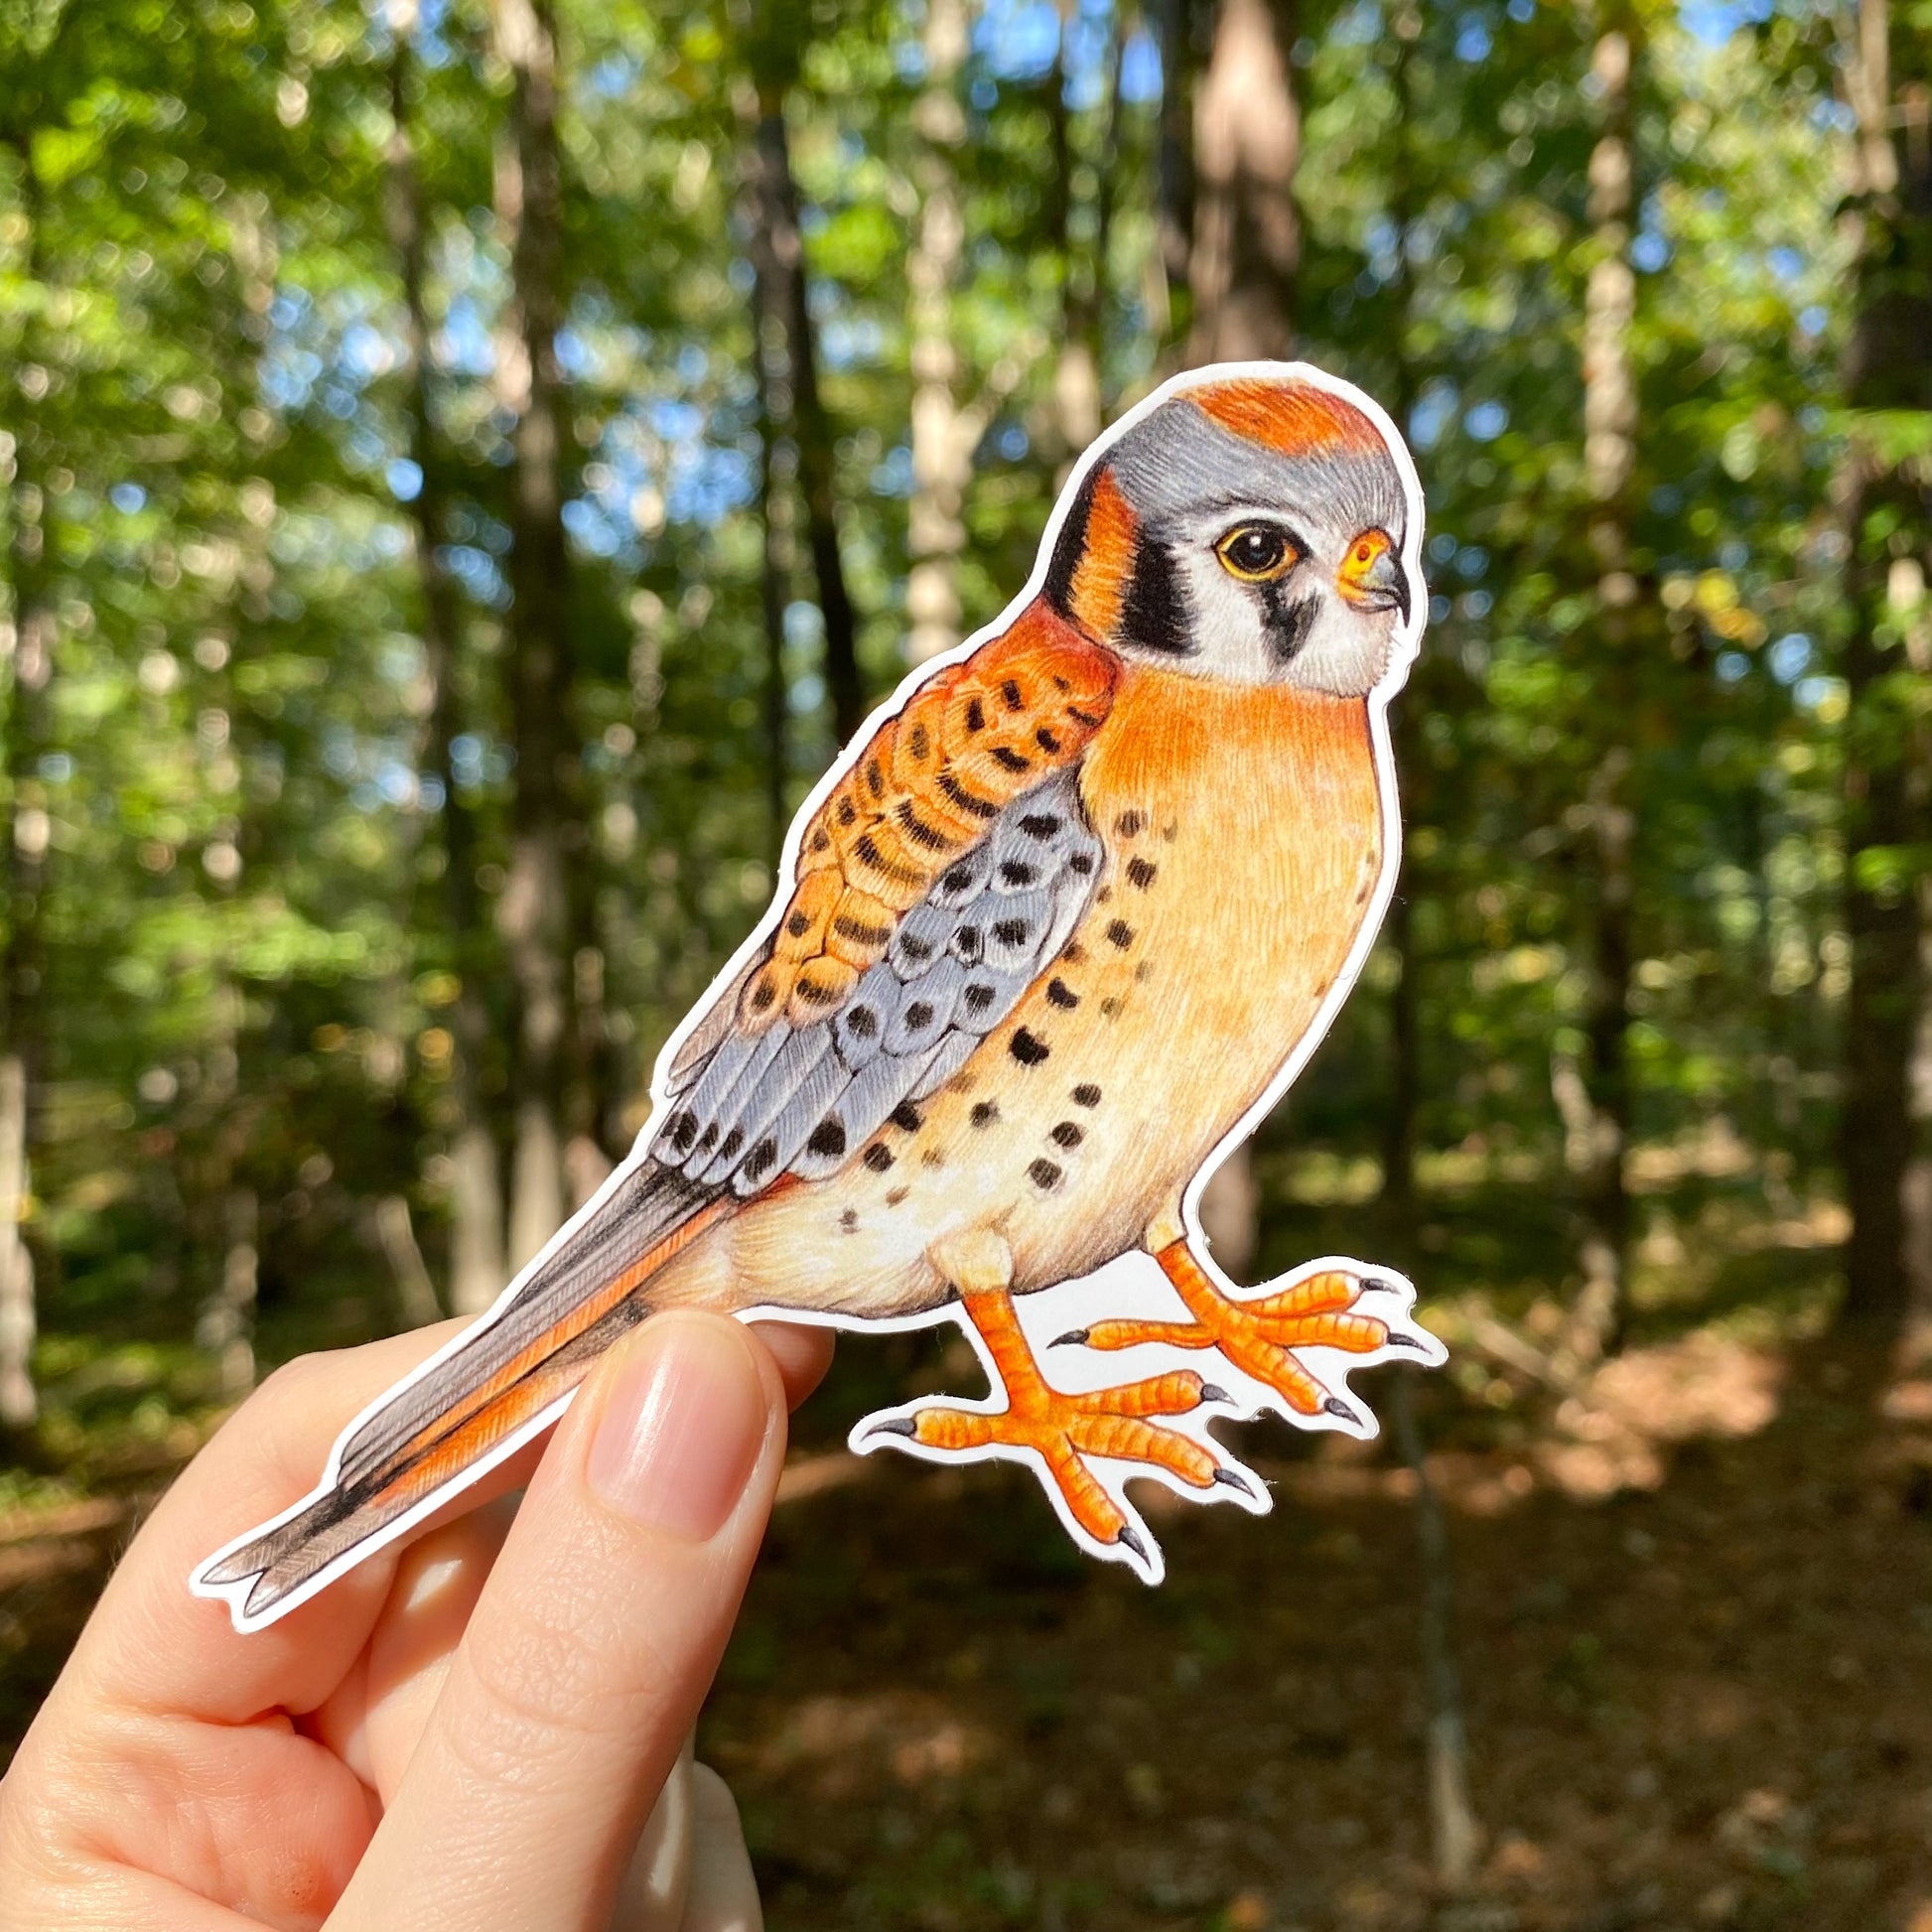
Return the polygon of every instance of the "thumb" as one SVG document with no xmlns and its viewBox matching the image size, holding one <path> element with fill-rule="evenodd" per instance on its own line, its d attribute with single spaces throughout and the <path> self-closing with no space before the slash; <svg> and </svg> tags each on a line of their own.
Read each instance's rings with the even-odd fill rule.
<svg viewBox="0 0 1932 1932">
<path fill-rule="evenodd" d="M 602 1365 L 555 1436 L 478 1603 L 427 1727 L 369 1849 L 329 1923 L 334 1932 L 603 1932 L 638 1836 L 693 1725 L 730 1631 L 775 1489 L 785 1439 L 783 1383 L 764 1347 L 738 1322 L 712 1313 L 654 1315 Z"/>
</svg>

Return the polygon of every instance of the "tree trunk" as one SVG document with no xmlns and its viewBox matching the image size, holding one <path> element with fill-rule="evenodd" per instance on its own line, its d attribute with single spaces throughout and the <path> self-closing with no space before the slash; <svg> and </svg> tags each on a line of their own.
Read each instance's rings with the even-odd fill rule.
<svg viewBox="0 0 1932 1932">
<path fill-rule="evenodd" d="M 1188 276 L 1193 306 L 1187 356 L 1194 365 L 1220 360 L 1287 355 L 1291 345 L 1301 236 L 1292 188 L 1300 149 L 1300 125 L 1288 52 L 1296 36 L 1291 0 L 1221 0 L 1207 64 L 1194 100 L 1195 208 Z"/>
<path fill-rule="evenodd" d="M 55 527 L 40 403 L 50 382 L 32 322 L 22 345 L 12 411 L 10 570 L 11 611 L 3 635 L 11 671 L 5 750 L 6 815 L 0 826 L 7 870 L 6 942 L 0 961 L 0 1430 L 23 1431 L 34 1424 L 39 1409 L 30 1366 L 34 1339 L 36 1271 L 27 1231 L 36 1224 L 33 1182 L 45 1055 L 46 974 L 44 923 L 51 828 L 38 766 L 46 749 L 58 618 L 54 582 Z M 15 138 L 28 280 L 44 285 L 43 193 L 26 134 Z"/>
<path fill-rule="evenodd" d="M 740 116 L 750 123 L 746 165 L 745 202 L 753 272 L 753 365 L 759 405 L 759 508 L 761 542 L 760 601 L 766 643 L 764 694 L 767 775 L 767 858 L 775 881 L 788 821 L 788 683 L 785 664 L 784 614 L 789 601 L 793 559 L 792 500 L 787 484 L 797 446 L 781 439 L 781 404 L 787 393 L 785 277 L 777 237 L 785 214 L 773 175 L 783 153 L 781 116 L 777 142 L 766 136 L 767 104 L 749 89 Z"/>
<path fill-rule="evenodd" d="M 1188 353 L 1190 363 L 1286 355 L 1292 345 L 1299 228 L 1292 198 L 1294 170 L 1299 153 L 1299 124 L 1286 52 L 1293 37 L 1284 0 L 1220 0 L 1209 61 L 1195 96 L 1193 172 L 1197 186 L 1189 275 L 1194 307 Z M 1258 1195 L 1249 1144 L 1244 1144 L 1210 1180 L 1201 1199 L 1201 1219 L 1223 1267 L 1238 1277 L 1258 1248 Z"/>
<path fill-rule="evenodd" d="M 923 38 L 924 77 L 912 117 L 919 146 L 913 174 L 920 205 L 906 266 L 910 339 L 912 489 L 908 511 L 907 649 L 911 662 L 923 662 L 960 640 L 962 612 L 956 571 L 964 540 L 963 506 L 977 437 L 968 443 L 957 397 L 959 360 L 952 333 L 951 299 L 964 238 L 956 157 L 966 131 L 956 90 L 968 44 L 967 0 L 927 0 Z"/>
<path fill-rule="evenodd" d="M 1191 108 L 1195 62 L 1196 0 L 1156 0 L 1155 23 L 1159 38 L 1162 77 L 1156 157 L 1157 244 L 1149 260 L 1149 327 L 1163 347 L 1163 363 L 1167 362 L 1182 332 L 1189 298 L 1188 274 L 1193 242 L 1194 185 Z"/>
<path fill-rule="evenodd" d="M 799 199 L 790 161 L 782 88 L 762 83 L 759 86 L 754 147 L 756 227 L 762 231 L 768 291 L 766 313 L 776 320 L 784 379 L 773 385 L 769 400 L 787 426 L 796 452 L 796 471 L 824 629 L 826 683 L 838 738 L 846 742 L 865 720 L 865 698 L 857 655 L 856 620 L 842 564 L 839 537 L 833 436 L 819 390 L 816 345 L 799 214 Z"/>
<path fill-rule="evenodd" d="M 1600 131 L 1588 167 L 1592 258 L 1587 282 L 1583 363 L 1587 539 L 1595 570 L 1596 639 L 1603 660 L 1596 712 L 1602 720 L 1629 724 L 1636 704 L 1633 653 L 1638 584 L 1630 566 L 1630 490 L 1635 468 L 1637 419 L 1632 347 L 1634 321 L 1632 85 L 1636 50 L 1634 16 L 1619 11 L 1604 18 L 1591 53 Z M 1630 1118 L 1627 1036 L 1632 956 L 1633 869 L 1638 832 L 1632 752 L 1625 744 L 1608 745 L 1588 783 L 1586 806 L 1594 875 L 1584 1023 L 1588 1061 L 1581 1076 L 1588 1115 L 1587 1135 L 1579 1136 L 1582 1287 L 1575 1310 L 1570 1343 L 1584 1363 L 1615 1344 L 1623 1324 L 1630 1216 L 1624 1170 Z"/>
<path fill-rule="evenodd" d="M 511 417 L 509 677 L 515 767 L 508 874 L 497 911 L 517 1000 L 512 1078 L 515 1111 L 508 1262 L 513 1271 L 530 1260 L 565 1218 L 568 1197 L 565 1147 L 577 1042 L 574 1022 L 573 897 L 587 859 L 576 802 L 580 774 L 571 730 L 573 667 L 569 630 L 570 565 L 563 522 L 565 424 L 555 341 L 562 321 L 561 254 L 563 216 L 555 22 L 550 0 L 493 0 L 495 44 L 511 74 L 508 138 L 498 152 L 498 212 L 511 249 L 511 292 L 497 340 L 497 377 L 502 401 Z"/>
<path fill-rule="evenodd" d="M 230 1403 L 239 1401 L 255 1386 L 256 1366 L 253 1339 L 259 1269 L 259 1203 L 254 1189 L 236 1184 L 222 1198 L 222 1262 L 215 1290 L 203 1305 L 197 1326 L 196 1343 L 215 1360 L 221 1397 Z"/>
<path fill-rule="evenodd" d="M 1849 702 L 1844 760 L 1845 919 L 1851 947 L 1851 978 L 1845 1018 L 1841 1150 L 1850 1219 L 1844 1320 L 1888 1333 L 1896 1330 L 1910 1305 L 1906 1196 L 1915 1145 L 1907 1080 L 1923 1003 L 1918 897 L 1903 851 L 1925 835 L 1927 777 L 1897 686 L 1924 673 L 1910 665 L 1906 646 L 1923 608 L 1932 516 L 1932 460 L 1888 462 L 1866 436 L 1854 431 L 1842 483 L 1849 552 L 1847 592 L 1855 622 L 1843 657 Z M 1850 218 L 1857 223 L 1856 314 L 1846 368 L 1846 398 L 1855 411 L 1932 409 L 1932 173 L 1922 36 L 1892 35 L 1887 0 L 1862 0 L 1847 85 L 1858 122 Z"/>
<path fill-rule="evenodd" d="M 386 159 L 385 213 L 404 293 L 408 443 L 422 483 L 411 506 L 422 607 L 421 633 L 428 686 L 427 763 L 442 793 L 438 815 L 444 855 L 440 901 L 459 984 L 451 1031 L 449 1159 L 451 1166 L 451 1306 L 456 1312 L 475 1313 L 489 1306 L 507 1279 L 503 1246 L 503 1205 L 499 1162 L 479 1095 L 479 1072 L 488 1040 L 488 1017 L 483 991 L 483 963 L 476 956 L 483 929 L 475 821 L 458 785 L 452 748 L 461 728 L 455 669 L 462 635 L 461 599 L 443 558 L 449 530 L 446 469 L 434 437 L 431 391 L 431 330 L 424 288 L 425 225 L 412 127 L 410 92 L 418 15 L 416 0 L 389 0 L 389 23 L 394 45 L 390 73 L 392 126 Z"/>
</svg>

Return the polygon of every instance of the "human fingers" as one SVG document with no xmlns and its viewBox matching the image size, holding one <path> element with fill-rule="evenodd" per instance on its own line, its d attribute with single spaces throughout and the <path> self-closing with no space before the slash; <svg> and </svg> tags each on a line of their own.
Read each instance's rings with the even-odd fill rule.
<svg viewBox="0 0 1932 1932">
<path fill-rule="evenodd" d="M 787 1406 L 795 1411 L 818 1386 L 830 1364 L 834 1348 L 834 1331 L 824 1325 L 792 1322 L 760 1321 L 751 1324 L 751 1328 L 771 1355 L 784 1382 Z"/>
<path fill-rule="evenodd" d="M 645 1820 L 689 1730 L 728 1635 L 775 1488 L 784 1445 L 783 1384 L 768 1352 L 738 1322 L 683 1311 L 654 1317 L 605 1361 L 555 1437 L 473 1614 L 431 1719 L 381 1826 L 333 1922 L 345 1932 L 381 1925 L 388 1932 L 603 1932 Z"/>
</svg>

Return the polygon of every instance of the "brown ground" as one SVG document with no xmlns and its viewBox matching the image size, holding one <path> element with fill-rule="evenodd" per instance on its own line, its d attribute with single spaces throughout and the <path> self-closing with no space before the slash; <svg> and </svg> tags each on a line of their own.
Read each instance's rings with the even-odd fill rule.
<svg viewBox="0 0 1932 1932">
<path fill-rule="evenodd" d="M 1456 1928 L 1465 1932 L 1805 1927 L 1806 1932 L 1932 1932 L 1932 1446 L 1919 1435 L 1927 1390 L 1894 1391 L 1885 1417 L 1845 1360 L 1786 1359 L 1700 1337 L 1631 1356 L 1518 1448 L 1437 1457 L 1457 1563 L 1458 1638 L 1485 1854 L 1477 1891 L 1448 1906 L 1431 1898 L 1423 1796 L 1415 1524 L 1409 1477 L 1382 1455 L 1306 1455 L 1278 1429 L 1252 1438 L 1279 1504 L 1269 1520 L 1170 1504 L 1159 1517 L 1171 1579 L 1158 1592 L 1073 1555 L 1025 1474 L 986 1467 L 954 1472 L 821 1449 L 800 1455 L 701 1741 L 740 1794 L 775 1932 L 915 1928 Z M 97 1586 L 126 1515 L 97 1500 L 0 1523 L 0 1736 L 17 1735 Z"/>
</svg>

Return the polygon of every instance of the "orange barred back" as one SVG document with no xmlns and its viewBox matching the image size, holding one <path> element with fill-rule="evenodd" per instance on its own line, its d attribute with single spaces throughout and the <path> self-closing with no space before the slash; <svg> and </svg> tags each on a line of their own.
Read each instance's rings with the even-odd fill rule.
<svg viewBox="0 0 1932 1932">
<path fill-rule="evenodd" d="M 738 1018 L 747 1031 L 759 1032 L 781 1015 L 800 1029 L 837 1010 L 862 973 L 884 955 L 901 915 L 923 900 L 947 866 L 982 839 L 1010 800 L 1079 759 L 1111 708 L 1120 666 L 1114 654 L 1090 640 L 1042 602 L 1035 602 L 1009 630 L 929 680 L 885 724 L 806 827 L 800 848 L 796 888 L 774 937 L 770 959 L 745 984 Z"/>
</svg>

